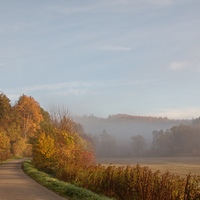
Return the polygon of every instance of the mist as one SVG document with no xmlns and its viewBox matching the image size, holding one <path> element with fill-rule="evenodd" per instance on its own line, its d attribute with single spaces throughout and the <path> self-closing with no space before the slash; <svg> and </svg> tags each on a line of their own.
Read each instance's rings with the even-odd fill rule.
<svg viewBox="0 0 200 200">
<path fill-rule="evenodd" d="M 150 156 L 173 156 L 181 155 L 181 150 L 180 143 L 183 143 L 183 134 L 186 134 L 182 129 L 191 133 L 191 130 L 185 130 L 189 127 L 193 127 L 200 122 L 197 120 L 172 120 L 167 118 L 155 117 L 133 116 L 128 115 L 124 114 L 119 114 L 117 115 L 112 115 L 105 118 L 100 118 L 93 115 L 87 116 L 75 116 L 74 120 L 82 125 L 84 129 L 84 132 L 92 138 L 93 143 L 95 151 L 96 157 L 117 157 Z M 198 134 L 200 129 L 195 127 L 194 135 L 193 133 L 194 139 Z M 182 149 L 182 154 L 188 154 L 193 152 L 187 152 Z M 180 149 L 176 151 L 177 145 Z M 172 153 L 169 149 L 173 149 Z M 177 128 L 178 132 L 175 132 Z M 173 144 L 174 148 L 171 147 Z"/>
</svg>

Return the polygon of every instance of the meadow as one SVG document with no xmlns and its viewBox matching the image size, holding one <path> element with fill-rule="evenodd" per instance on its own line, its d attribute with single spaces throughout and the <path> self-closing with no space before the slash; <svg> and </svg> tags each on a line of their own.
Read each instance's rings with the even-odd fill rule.
<svg viewBox="0 0 200 200">
<path fill-rule="evenodd" d="M 200 157 L 130 157 L 127 158 L 125 157 L 121 158 L 98 158 L 97 161 L 98 164 L 101 164 L 106 166 L 110 164 L 117 166 L 124 166 L 128 165 L 133 166 L 137 164 L 141 166 L 148 166 L 152 171 L 156 171 L 158 170 L 162 173 L 168 171 L 177 175 L 181 176 L 185 176 L 191 173 L 193 175 L 200 175 Z"/>
</svg>

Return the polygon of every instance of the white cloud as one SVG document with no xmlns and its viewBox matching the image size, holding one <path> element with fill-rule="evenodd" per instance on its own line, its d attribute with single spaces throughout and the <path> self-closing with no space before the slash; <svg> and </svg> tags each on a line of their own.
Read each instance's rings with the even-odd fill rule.
<svg viewBox="0 0 200 200">
<path fill-rule="evenodd" d="M 169 64 L 169 69 L 173 71 L 177 71 L 187 69 L 191 69 L 189 70 L 200 72 L 200 62 L 198 60 L 192 59 L 194 60 L 190 60 L 190 62 L 182 61 L 176 61 Z"/>
<path fill-rule="evenodd" d="M 199 72 L 200 72 L 200 60 L 196 60 L 198 61 L 195 61 L 194 66 L 195 69 Z"/>
<path fill-rule="evenodd" d="M 172 5 L 176 2 L 172 0 L 139 0 L 141 1 L 135 0 L 103 0 L 101 1 L 91 3 L 93 4 L 77 5 L 75 2 L 74 5 L 68 6 L 59 6 L 49 7 L 49 10 L 54 11 L 58 13 L 64 14 L 66 15 L 84 13 L 93 12 L 97 13 L 95 12 L 115 11 L 117 12 L 122 11 L 131 11 L 141 9 L 152 8 L 152 6 L 158 6 L 160 7 Z"/>
<path fill-rule="evenodd" d="M 8 89 L 8 91 L 18 91 L 29 92 L 33 91 L 46 90 L 59 90 L 65 88 L 73 88 L 78 86 L 81 84 L 78 82 L 66 82 L 62 83 L 50 84 L 36 85 L 28 86 L 17 88 L 12 89 Z"/>
<path fill-rule="evenodd" d="M 117 46 L 104 46 L 106 47 L 102 47 L 101 49 L 107 51 L 130 51 L 133 49 L 129 47 Z"/>
<path fill-rule="evenodd" d="M 35 85 L 22 87 L 9 89 L 4 90 L 8 96 L 12 99 L 16 100 L 16 97 L 19 96 L 24 93 L 26 94 L 39 91 L 52 91 L 57 93 L 55 94 L 70 95 L 68 94 L 77 95 L 83 95 L 88 94 L 92 92 L 92 88 L 99 87 L 101 87 L 105 85 L 105 83 L 100 81 L 74 81 L 70 82 L 67 82 L 51 84 Z"/>
<path fill-rule="evenodd" d="M 72 95 L 78 96 L 85 95 L 89 93 L 88 90 L 85 89 L 71 88 L 72 89 L 68 89 L 60 91 L 60 90 L 54 93 L 53 94 L 57 96 L 57 95 L 61 96 L 59 95 L 63 96 Z"/>
<path fill-rule="evenodd" d="M 151 4 L 166 5 L 170 5 L 176 1 L 172 0 L 139 0 L 141 1 L 135 0 L 105 0 L 102 2 L 109 4 L 113 4 L 111 5 L 115 4 L 118 5 L 116 4 L 123 5 L 141 5 L 145 6 L 145 4 L 147 5 Z"/>
<path fill-rule="evenodd" d="M 188 108 L 172 109 L 165 109 L 161 110 L 153 115 L 156 115 L 154 116 L 168 117 L 170 119 L 187 119 L 198 118 L 200 115 L 200 107 L 186 107 Z"/>
<path fill-rule="evenodd" d="M 176 70 L 174 71 L 178 70 L 181 70 L 187 68 L 189 65 L 189 63 L 184 61 L 177 61 L 170 63 L 169 68 L 172 70 Z"/>
<path fill-rule="evenodd" d="M 123 10 L 126 6 L 126 9 L 134 8 L 134 10 L 141 9 L 152 8 L 152 6 L 164 7 L 174 5 L 172 4 L 178 3 L 177 0 L 139 0 L 141 1 L 135 0 L 103 0 L 105 1 L 101 1 L 101 5 L 104 5 L 104 7 L 116 10 L 116 11 Z M 116 9 L 117 5 L 118 7 L 118 9 Z M 114 7 L 116 8 L 114 9 L 113 7 Z"/>
<path fill-rule="evenodd" d="M 175 1 L 171 0 L 149 0 L 151 1 L 147 0 L 144 0 L 144 2 L 154 4 L 166 6 L 170 5 Z"/>
<path fill-rule="evenodd" d="M 75 81 L 59 83 L 51 84 L 34 85 L 30 86 L 21 87 L 8 89 L 4 89 L 4 91 L 11 99 L 12 100 L 17 100 L 20 95 L 23 94 L 32 95 L 33 92 L 38 92 L 40 91 L 54 94 L 63 95 L 73 95 L 77 96 L 84 95 L 96 95 L 100 92 L 98 91 L 103 89 L 107 90 L 109 88 L 126 87 L 143 84 L 149 84 L 150 82 L 154 82 L 163 81 L 163 79 L 153 79 L 133 80 L 128 80 L 124 79 L 125 80 L 103 80 L 83 81 Z"/>
<path fill-rule="evenodd" d="M 69 7 L 68 5 L 68 7 L 64 6 L 60 7 L 62 6 L 51 7 L 50 10 L 52 10 L 58 13 L 66 14 L 67 15 L 74 14 L 83 13 L 87 12 L 94 11 L 99 7 L 95 5 L 89 5 L 87 6 L 73 6 Z"/>
<path fill-rule="evenodd" d="M 12 94 L 10 93 L 18 94 L 27 93 L 37 91 L 65 91 L 65 95 L 66 93 L 81 94 L 86 94 L 86 91 L 91 91 L 94 89 L 102 88 L 115 87 L 122 86 L 126 87 L 128 86 L 141 84 L 145 83 L 149 84 L 149 82 L 155 82 L 163 80 L 164 79 L 145 79 L 143 80 L 106 80 L 82 81 L 75 81 L 59 83 L 51 84 L 47 84 L 37 85 L 27 86 L 9 89 L 5 89 L 4 92 Z"/>
</svg>

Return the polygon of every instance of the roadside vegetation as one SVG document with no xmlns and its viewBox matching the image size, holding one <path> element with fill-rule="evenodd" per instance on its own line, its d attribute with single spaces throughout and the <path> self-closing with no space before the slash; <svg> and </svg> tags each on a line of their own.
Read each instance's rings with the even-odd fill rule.
<svg viewBox="0 0 200 200">
<path fill-rule="evenodd" d="M 9 99 L 2 92 L 0 95 L 0 160 L 5 160 L 15 156 L 32 156 L 32 163 L 29 162 L 24 164 L 25 170 L 31 176 L 38 179 L 37 181 L 44 184 L 59 193 L 75 199 L 97 199 L 99 197 L 91 192 L 120 200 L 196 200 L 200 199 L 200 190 L 199 186 L 200 180 L 200 176 L 193 176 L 189 174 L 186 178 L 181 177 L 170 172 L 160 173 L 160 171 L 153 171 L 149 168 L 138 165 L 130 166 L 116 166 L 110 165 L 106 167 L 102 165 L 97 165 L 95 161 L 95 155 L 93 151 L 94 148 L 92 139 L 84 131 L 81 125 L 74 122 L 70 117 L 67 111 L 63 108 L 54 108 L 49 112 L 43 110 L 33 97 L 29 97 L 25 95 L 20 96 L 18 101 L 12 106 Z M 165 133 L 153 133 L 160 142 L 160 137 Z M 156 141 L 156 147 L 160 152 L 160 147 Z M 137 139 L 141 141 L 141 137 L 138 136 L 132 140 Z M 137 151 L 137 155 L 141 155 L 141 151 Z M 180 133 L 181 128 L 177 133 Z M 88 195 L 92 195 L 90 198 Z"/>
<path fill-rule="evenodd" d="M 44 186 L 55 192 L 60 195 L 70 200 L 108 200 L 111 198 L 104 197 L 96 194 L 86 189 L 75 186 L 71 184 L 57 179 L 51 175 L 44 172 L 40 171 L 33 166 L 30 160 L 29 161 L 25 161 L 23 164 L 23 170 L 31 177 L 39 183 Z"/>
</svg>

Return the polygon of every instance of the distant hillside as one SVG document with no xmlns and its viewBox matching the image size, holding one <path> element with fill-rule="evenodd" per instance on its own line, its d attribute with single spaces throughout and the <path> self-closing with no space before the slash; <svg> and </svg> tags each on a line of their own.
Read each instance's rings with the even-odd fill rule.
<svg viewBox="0 0 200 200">
<path fill-rule="evenodd" d="M 182 123 L 186 123 L 191 120 L 175 120 L 169 119 L 166 117 L 161 117 L 145 116 L 139 116 L 124 114 L 117 114 L 115 115 L 110 115 L 109 114 L 108 119 L 113 120 L 125 120 L 129 121 L 127 120 L 143 121 L 149 122 L 158 121 L 176 121 Z"/>
<path fill-rule="evenodd" d="M 117 155 L 122 156 L 130 154 L 132 151 L 131 141 L 131 137 L 138 135 L 140 135 L 145 138 L 146 148 L 152 145 L 152 135 L 153 131 L 162 129 L 164 130 L 169 129 L 174 126 L 178 126 L 181 124 L 188 125 L 192 123 L 192 120 L 172 120 L 167 118 L 146 116 L 135 116 L 124 114 L 118 114 L 116 115 L 111 115 L 106 118 L 100 118 L 93 115 L 87 116 L 81 116 L 83 117 L 78 116 L 74 117 L 74 121 L 81 124 L 83 126 L 85 133 L 89 134 L 93 139 L 95 146 L 97 154 L 101 156 L 115 156 Z"/>
<path fill-rule="evenodd" d="M 94 135 L 94 134 L 98 134 L 102 132 L 102 130 L 106 130 L 108 133 L 116 136 L 120 138 L 127 139 L 132 136 L 136 134 L 140 134 L 144 136 L 145 138 L 150 139 L 153 131 L 163 129 L 163 130 L 182 124 L 188 125 L 193 121 L 191 120 L 174 120 L 166 118 L 159 117 L 145 116 L 136 116 L 125 114 L 117 114 L 115 115 L 110 115 L 106 118 L 103 118 L 97 117 L 93 115 L 79 117 L 81 116 L 76 116 L 75 115 L 74 120 L 79 123 L 84 127 L 85 132 Z"/>
</svg>

